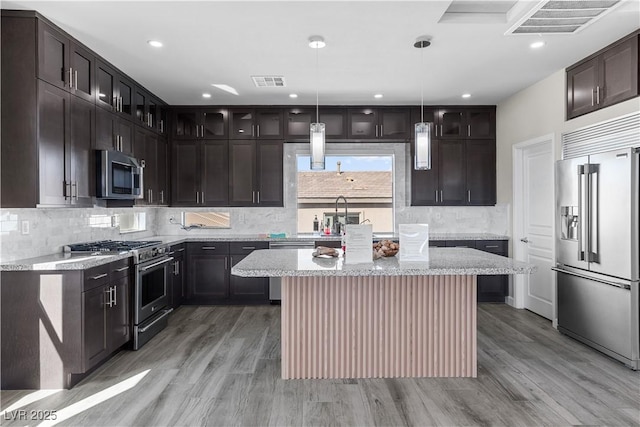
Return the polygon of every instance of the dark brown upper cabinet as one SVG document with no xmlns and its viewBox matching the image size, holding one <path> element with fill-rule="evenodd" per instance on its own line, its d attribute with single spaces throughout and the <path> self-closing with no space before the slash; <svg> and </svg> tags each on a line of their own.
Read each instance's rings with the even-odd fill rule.
<svg viewBox="0 0 640 427">
<path fill-rule="evenodd" d="M 444 140 L 449 139 L 495 139 L 495 107 L 489 106 L 462 107 L 456 106 L 435 108 L 430 106 L 424 108 L 424 122 L 430 122 L 434 124 L 432 137 Z M 411 129 L 412 133 L 411 138 L 414 139 L 413 130 L 413 124 L 420 122 L 420 107 L 411 109 Z"/>
<path fill-rule="evenodd" d="M 134 154 L 134 138 L 135 124 L 106 110 L 97 108 L 96 114 L 95 149 L 100 150 L 113 150 L 122 152 L 130 155 Z"/>
<path fill-rule="evenodd" d="M 307 107 L 296 107 L 285 110 L 285 138 L 287 141 L 308 142 L 310 138 L 310 125 L 318 120 L 325 125 L 325 136 L 327 140 L 342 140 L 346 139 L 346 128 L 347 120 L 346 109 L 340 108 L 331 108 L 323 107 L 319 109 L 317 113 L 315 108 Z"/>
<path fill-rule="evenodd" d="M 455 206 L 464 205 L 491 206 L 496 204 L 496 161 L 495 140 L 487 139 L 462 139 L 456 140 L 440 139 L 432 139 L 432 168 L 428 170 L 415 170 L 412 165 L 411 180 L 411 206 Z M 411 149 L 413 154 L 413 145 Z"/>
<path fill-rule="evenodd" d="M 232 140 L 229 144 L 229 206 L 283 206 L 283 146 L 282 141 L 254 140 Z"/>
<path fill-rule="evenodd" d="M 91 201 L 94 164 L 92 149 L 95 121 L 95 105 L 72 96 L 62 89 L 44 82 L 38 82 L 38 117 L 43 119 L 38 120 L 39 197 L 37 205 L 90 205 Z"/>
<path fill-rule="evenodd" d="M 228 139 L 228 110 L 220 108 L 179 108 L 174 110 L 173 117 L 173 139 L 195 139 L 199 138 L 206 139 Z"/>
<path fill-rule="evenodd" d="M 139 126 L 135 129 L 134 150 L 134 156 L 139 159 L 144 168 L 143 179 L 143 187 L 144 191 L 143 198 L 135 200 L 137 205 L 164 205 L 168 204 L 168 198 L 166 174 L 167 164 L 167 143 L 166 138 L 160 136 L 152 130 Z"/>
<path fill-rule="evenodd" d="M 106 109 L 128 119 L 133 119 L 136 112 L 134 103 L 135 87 L 134 82 L 125 75 L 121 73 L 109 64 L 98 59 L 96 62 L 96 105 Z"/>
<path fill-rule="evenodd" d="M 567 119 L 571 119 L 579 116 L 632 98 L 638 96 L 638 80 L 639 76 L 638 55 L 638 42 L 639 32 L 636 31 L 566 69 L 566 80 L 567 90 L 566 111 Z"/>
<path fill-rule="evenodd" d="M 229 144 L 227 140 L 200 140 L 192 139 L 175 141 L 173 145 L 171 190 L 172 206 L 227 206 L 229 202 Z"/>
<path fill-rule="evenodd" d="M 347 138 L 351 139 L 360 140 L 382 139 L 387 140 L 408 140 L 410 133 L 410 120 L 409 109 L 400 107 L 396 108 L 348 108 L 348 129 Z"/>
<path fill-rule="evenodd" d="M 38 77 L 43 80 L 55 86 L 68 91 L 75 95 L 88 101 L 94 102 L 95 92 L 94 73 L 95 55 L 62 33 L 41 20 L 38 20 Z"/>
<path fill-rule="evenodd" d="M 229 139 L 284 139 L 283 113 L 281 108 L 260 109 L 248 108 L 229 108 Z"/>
</svg>

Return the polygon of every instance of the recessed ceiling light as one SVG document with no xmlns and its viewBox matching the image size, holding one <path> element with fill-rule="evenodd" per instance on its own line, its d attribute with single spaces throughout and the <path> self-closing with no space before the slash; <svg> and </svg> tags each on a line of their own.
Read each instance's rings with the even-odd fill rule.
<svg viewBox="0 0 640 427">
<path fill-rule="evenodd" d="M 289 94 L 289 97 L 292 98 L 297 98 L 298 96 L 297 94 L 293 93 Z"/>
<path fill-rule="evenodd" d="M 159 41 L 155 40 L 148 40 L 147 42 L 150 46 L 158 48 L 163 46 L 163 43 Z"/>
<path fill-rule="evenodd" d="M 462 93 L 462 98 L 470 98 L 471 96 L 472 95 L 468 93 L 464 93 L 463 95 Z"/>
<path fill-rule="evenodd" d="M 213 84 L 211 85 L 219 89 L 237 96 L 239 95 L 237 91 L 237 90 L 230 86 L 225 84 Z"/>
<path fill-rule="evenodd" d="M 375 93 L 374 98 L 378 99 L 383 98 L 383 94 L 376 94 Z"/>
<path fill-rule="evenodd" d="M 318 49 L 323 48 L 327 45 L 326 44 L 323 37 L 319 36 L 315 35 L 317 36 L 311 36 L 309 39 L 309 45 L 311 48 Z"/>
<path fill-rule="evenodd" d="M 541 47 L 545 46 L 546 43 L 543 41 L 536 41 L 530 44 L 530 48 L 535 49 L 541 48 Z"/>
<path fill-rule="evenodd" d="M 209 93 L 203 93 L 202 96 L 204 98 L 211 98 L 212 95 Z"/>
</svg>

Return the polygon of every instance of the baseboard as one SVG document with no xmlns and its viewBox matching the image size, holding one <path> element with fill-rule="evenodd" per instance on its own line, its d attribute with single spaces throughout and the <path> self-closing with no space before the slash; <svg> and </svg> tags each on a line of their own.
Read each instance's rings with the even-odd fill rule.
<svg viewBox="0 0 640 427">
<path fill-rule="evenodd" d="M 515 307 L 515 301 L 513 297 L 511 296 L 507 296 L 505 299 L 505 303 L 510 306 Z"/>
</svg>

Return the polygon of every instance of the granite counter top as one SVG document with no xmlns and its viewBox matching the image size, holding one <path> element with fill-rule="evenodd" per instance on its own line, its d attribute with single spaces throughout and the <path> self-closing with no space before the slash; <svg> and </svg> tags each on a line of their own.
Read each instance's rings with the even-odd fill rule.
<svg viewBox="0 0 640 427">
<path fill-rule="evenodd" d="M 490 275 L 513 274 L 529 274 L 535 270 L 535 266 L 508 258 L 468 248 L 429 248 L 430 262 L 401 262 L 397 257 L 383 258 L 364 264 L 348 264 L 348 255 L 330 259 L 314 258 L 310 249 L 258 250 L 253 252 L 233 267 L 231 273 L 238 276 L 247 277 L 323 276 L 404 276 L 427 275 Z"/>
<path fill-rule="evenodd" d="M 75 270 L 83 270 L 126 258 L 131 257 L 131 252 L 123 252 L 123 253 L 104 255 L 78 254 L 61 253 L 32 258 L 8 262 L 0 264 L 0 271 L 52 271 Z"/>
<path fill-rule="evenodd" d="M 96 255 L 59 253 L 33 258 L 10 261 L 0 261 L 0 271 L 61 270 L 82 270 L 115 261 L 132 255 L 127 252 L 118 254 Z M 307 241 L 339 241 L 341 236 L 303 234 L 287 237 L 272 237 L 255 235 L 218 235 L 214 236 L 198 235 L 185 236 L 171 235 L 164 235 L 145 238 L 145 240 L 157 240 L 163 243 L 173 245 L 188 242 L 249 241 L 284 242 Z M 508 240 L 507 236 L 484 233 L 433 233 L 428 237 L 433 240 Z M 398 239 L 398 235 L 380 234 L 380 238 Z"/>
</svg>

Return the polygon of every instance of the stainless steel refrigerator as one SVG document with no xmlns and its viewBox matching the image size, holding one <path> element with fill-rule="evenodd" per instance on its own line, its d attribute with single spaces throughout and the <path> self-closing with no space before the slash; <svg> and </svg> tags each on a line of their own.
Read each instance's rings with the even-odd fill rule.
<svg viewBox="0 0 640 427">
<path fill-rule="evenodd" d="M 629 148 L 556 162 L 556 252 L 558 330 L 620 361 L 635 370 L 639 368 L 640 315 L 639 274 L 639 155 L 637 149 Z"/>
</svg>

